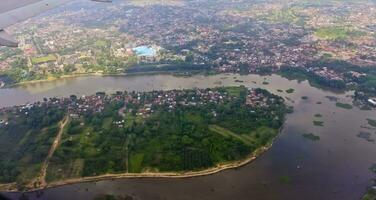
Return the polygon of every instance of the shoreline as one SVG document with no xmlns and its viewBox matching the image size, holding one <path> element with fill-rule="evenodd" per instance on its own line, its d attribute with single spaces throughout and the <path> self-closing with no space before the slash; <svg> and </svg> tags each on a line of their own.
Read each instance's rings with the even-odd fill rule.
<svg viewBox="0 0 376 200">
<path fill-rule="evenodd" d="M 93 77 L 98 76 L 102 77 L 109 76 L 124 76 L 143 75 L 164 74 L 170 74 L 175 75 L 175 73 L 179 73 L 181 71 L 151 71 L 149 72 L 142 72 L 122 73 L 113 73 L 115 74 L 107 73 L 101 73 L 97 72 L 83 73 L 67 75 L 63 75 L 59 77 L 48 77 L 47 79 L 35 80 L 25 81 L 8 85 L 6 85 L 2 87 L 0 87 L 0 89 L 10 88 L 31 84 L 41 83 L 55 81 L 66 79 L 84 77 L 88 77 L 92 76 Z M 184 72 L 192 73 L 196 74 L 196 73 L 200 74 L 199 71 L 186 71 Z"/>
<path fill-rule="evenodd" d="M 97 176 L 85 177 L 68 179 L 49 183 L 46 186 L 34 188 L 23 191 L 18 190 L 14 188 L 16 183 L 10 183 L 0 184 L 0 188 L 4 187 L 4 190 L 0 190 L 0 192 L 17 193 L 29 192 L 33 192 L 46 189 L 59 187 L 69 185 L 84 183 L 102 181 L 110 180 L 127 179 L 142 179 L 151 178 L 182 179 L 198 177 L 213 175 L 226 170 L 235 169 L 239 168 L 251 163 L 261 156 L 269 150 L 270 150 L 274 143 L 281 133 L 284 127 L 283 125 L 279 130 L 278 135 L 273 138 L 271 142 L 264 146 L 257 149 L 249 155 L 244 159 L 225 163 L 206 169 L 198 171 L 176 172 L 147 173 L 131 173 L 109 174 L 105 174 Z M 9 187 L 6 190 L 5 187 Z"/>
<path fill-rule="evenodd" d="M 6 84 L 2 87 L 0 89 L 5 89 L 14 88 L 20 86 L 24 86 L 30 84 L 44 83 L 49 82 L 62 80 L 67 79 L 85 77 L 98 77 L 115 76 L 113 77 L 120 76 L 128 76 L 149 75 L 168 74 L 179 77 L 189 77 L 195 75 L 201 75 L 208 76 L 222 74 L 234 74 L 241 75 L 243 74 L 229 72 L 227 73 L 216 72 L 212 73 L 193 70 L 189 71 L 170 70 L 172 71 L 149 71 L 145 72 L 117 73 L 113 73 L 91 72 L 83 73 L 67 75 L 63 75 L 59 77 L 48 77 L 47 79 L 37 80 L 26 81 L 7 85 Z M 353 89 L 349 89 L 339 90 L 335 88 L 313 84 L 307 79 L 311 87 L 317 88 L 324 91 L 329 91 L 334 93 L 339 94 L 345 93 L 350 91 L 354 91 Z M 290 79 L 283 76 L 279 73 L 262 74 L 254 73 L 249 73 L 262 76 L 277 75 L 290 80 Z M 178 74 L 180 73 L 189 73 L 187 74 Z M 300 81 L 297 79 L 291 79 L 294 80 Z"/>
</svg>

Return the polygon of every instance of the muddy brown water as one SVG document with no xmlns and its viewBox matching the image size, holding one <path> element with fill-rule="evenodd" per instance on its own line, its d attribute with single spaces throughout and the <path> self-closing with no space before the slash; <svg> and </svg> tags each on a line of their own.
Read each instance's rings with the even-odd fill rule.
<svg viewBox="0 0 376 200">
<path fill-rule="evenodd" d="M 259 200 L 286 199 L 333 200 L 331 199 L 352 200 L 359 199 L 375 177 L 368 168 L 376 161 L 376 144 L 356 136 L 362 131 L 373 133 L 370 137 L 376 140 L 376 129 L 367 128 L 367 118 L 376 119 L 376 111 L 363 111 L 356 108 L 349 110 L 336 107 L 335 102 L 326 96 L 337 97 L 339 102 L 350 103 L 352 92 L 344 93 L 337 93 L 323 90 L 312 87 L 306 82 L 291 81 L 276 75 L 270 76 L 221 74 L 212 76 L 177 77 L 170 75 L 107 76 L 99 76 L 68 78 L 49 82 L 34 83 L 6 89 L 0 89 L 0 107 L 24 104 L 41 100 L 45 97 L 66 97 L 72 94 L 79 95 L 89 95 L 99 91 L 105 91 L 111 93 L 118 91 L 140 91 L 163 90 L 191 88 L 197 87 L 202 88 L 210 87 L 244 85 L 248 87 L 260 87 L 291 100 L 285 100 L 288 104 L 294 106 L 294 113 L 288 115 L 283 129 L 272 148 L 253 162 L 241 168 L 223 171 L 213 175 L 200 177 L 179 179 L 157 178 L 130 179 L 110 180 L 75 184 L 46 189 L 39 193 L 33 192 L 24 194 L 30 199 L 73 199 L 92 199 L 101 194 L 107 194 L 129 196 L 141 200 L 185 200 L 200 199 L 204 200 L 253 199 Z M 301 136 L 306 133 L 313 133 L 320 137 L 320 141 L 312 141 Z M 22 193 L 3 193 L 4 196 L 14 199 L 18 199 Z M 324 127 L 313 126 L 313 120 L 324 121 Z M 285 90 L 292 88 L 296 91 L 290 95 L 277 89 Z M 321 114 L 323 118 L 316 118 L 314 114 Z M 301 96 L 308 96 L 306 101 Z M 261 84 L 266 81 L 268 85 Z"/>
</svg>

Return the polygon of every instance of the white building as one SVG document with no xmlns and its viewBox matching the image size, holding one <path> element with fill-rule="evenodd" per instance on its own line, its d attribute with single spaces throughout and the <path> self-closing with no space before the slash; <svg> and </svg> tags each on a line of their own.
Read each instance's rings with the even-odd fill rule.
<svg viewBox="0 0 376 200">
<path fill-rule="evenodd" d="M 372 106 L 376 106 L 376 99 L 368 99 L 368 101 Z"/>
</svg>

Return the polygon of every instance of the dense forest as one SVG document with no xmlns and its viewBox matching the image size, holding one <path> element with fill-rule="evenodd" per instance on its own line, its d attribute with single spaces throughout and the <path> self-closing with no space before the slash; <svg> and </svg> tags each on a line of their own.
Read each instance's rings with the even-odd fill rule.
<svg viewBox="0 0 376 200">
<path fill-rule="evenodd" d="M 63 117 L 65 113 L 62 110 L 55 106 L 34 106 L 32 107 L 25 108 L 20 107 L 18 112 L 0 113 L 0 121 L 4 122 L 5 120 L 9 123 L 6 125 L 0 122 L 0 182 L 3 183 L 16 182 L 20 184 L 24 184 L 36 175 L 40 171 L 41 162 L 45 159 L 56 134 L 58 129 L 58 123 Z"/>
</svg>

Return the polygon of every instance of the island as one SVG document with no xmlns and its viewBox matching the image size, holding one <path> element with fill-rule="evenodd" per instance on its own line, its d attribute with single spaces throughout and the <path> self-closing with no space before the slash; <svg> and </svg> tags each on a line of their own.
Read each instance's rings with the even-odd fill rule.
<svg viewBox="0 0 376 200">
<path fill-rule="evenodd" d="M 246 164 L 269 147 L 283 125 L 287 109 L 282 98 L 262 89 L 249 89 L 241 85 L 240 87 L 221 87 L 209 89 L 199 89 L 143 92 L 118 92 L 112 95 L 101 92 L 91 96 L 78 97 L 73 95 L 67 98 L 51 98 L 37 103 L 0 109 L 0 181 L 2 190 L 22 190 L 35 189 L 74 182 L 121 177 L 187 177 L 211 174 L 224 169 L 237 167 Z"/>
</svg>

